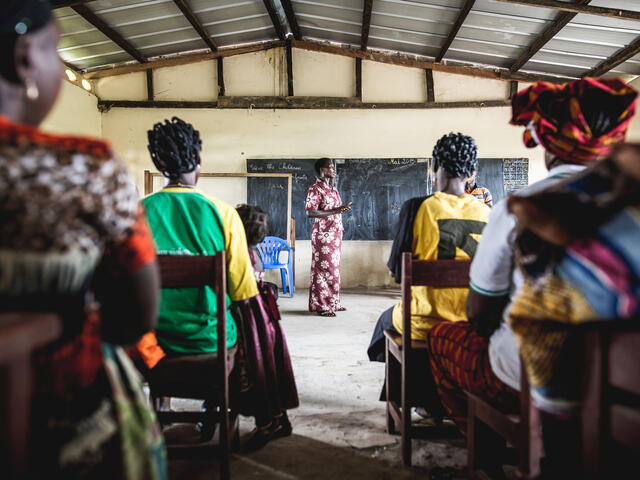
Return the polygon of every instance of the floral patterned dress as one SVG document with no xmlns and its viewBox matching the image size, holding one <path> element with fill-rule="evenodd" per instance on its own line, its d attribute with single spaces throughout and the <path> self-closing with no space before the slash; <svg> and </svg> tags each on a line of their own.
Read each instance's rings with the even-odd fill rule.
<svg viewBox="0 0 640 480">
<path fill-rule="evenodd" d="M 334 312 L 340 309 L 340 267 L 343 226 L 341 213 L 322 218 L 316 218 L 313 227 L 311 237 L 312 254 L 309 295 L 309 312 Z M 306 210 L 330 210 L 343 205 L 337 188 L 318 179 L 308 190 L 305 206 Z"/>
</svg>

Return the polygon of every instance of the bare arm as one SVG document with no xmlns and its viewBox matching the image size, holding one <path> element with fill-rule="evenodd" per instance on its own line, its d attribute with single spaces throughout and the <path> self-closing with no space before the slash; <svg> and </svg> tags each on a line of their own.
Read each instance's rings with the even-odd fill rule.
<svg viewBox="0 0 640 480">
<path fill-rule="evenodd" d="M 316 210 L 312 209 L 305 212 L 309 218 L 322 218 L 327 217 L 332 215 L 341 214 L 351 209 L 352 202 L 348 202 L 348 203 L 339 207 L 333 209 L 327 210 Z"/>
<path fill-rule="evenodd" d="M 466 310 L 468 319 L 474 330 L 481 336 L 488 339 L 494 331 L 498 328 L 503 317 L 503 312 L 509 301 L 509 295 L 495 296 L 488 296 L 482 295 L 470 289 L 467 299 Z"/>
</svg>

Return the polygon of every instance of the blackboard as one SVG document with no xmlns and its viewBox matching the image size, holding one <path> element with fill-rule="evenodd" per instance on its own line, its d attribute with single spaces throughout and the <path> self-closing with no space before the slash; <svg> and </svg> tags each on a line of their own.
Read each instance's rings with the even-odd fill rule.
<svg viewBox="0 0 640 480">
<path fill-rule="evenodd" d="M 492 158 L 488 159 L 479 159 L 478 166 L 478 176 L 476 181 L 478 186 L 488 188 L 492 195 L 494 205 L 505 197 L 504 189 L 503 166 L 504 160 Z"/>
<path fill-rule="evenodd" d="M 380 159 L 336 159 L 337 175 L 336 185 L 344 202 L 353 201 L 352 210 L 343 215 L 345 228 L 343 240 L 393 240 L 401 206 L 407 199 L 432 193 L 431 177 L 429 173 L 430 159 L 402 158 L 384 158 Z M 304 207 L 307 190 L 317 179 L 313 168 L 316 159 L 247 159 L 247 173 L 292 173 L 292 215 L 296 222 L 296 239 L 309 240 L 313 221 L 306 216 Z M 287 181 L 282 178 L 250 178 L 247 187 L 248 204 L 261 206 L 269 214 L 270 224 L 269 234 L 286 239 Z M 508 165 L 515 159 L 480 158 L 477 185 L 489 188 L 496 203 L 505 197 L 504 165 Z"/>
<path fill-rule="evenodd" d="M 383 159 L 336 159 L 337 174 L 336 185 L 344 202 L 353 201 L 352 210 L 342 215 L 345 228 L 343 240 L 388 240 L 393 239 L 400 209 L 403 203 L 410 198 L 427 194 L 427 159 L 395 158 Z M 291 173 L 293 181 L 292 196 L 292 215 L 296 222 L 296 239 L 309 240 L 314 220 L 307 218 L 304 209 L 307 190 L 317 180 L 313 166 L 317 159 L 247 159 L 247 173 Z M 265 178 L 249 178 L 247 190 L 248 203 L 261 206 L 270 215 L 270 235 L 286 238 L 286 184 L 284 180 Z"/>
</svg>

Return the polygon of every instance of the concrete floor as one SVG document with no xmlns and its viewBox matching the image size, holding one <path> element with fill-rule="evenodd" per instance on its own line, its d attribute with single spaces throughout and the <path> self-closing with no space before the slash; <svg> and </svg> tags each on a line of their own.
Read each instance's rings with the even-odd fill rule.
<svg viewBox="0 0 640 480">
<path fill-rule="evenodd" d="M 381 312 L 394 304 L 399 298 L 399 290 L 381 289 L 355 289 L 343 291 L 343 305 L 349 309 L 334 318 L 312 316 L 307 311 L 307 290 L 298 290 L 293 298 L 281 297 L 278 301 L 283 318 L 283 324 L 292 358 L 300 399 L 300 407 L 289 412 L 293 427 L 293 436 L 270 442 L 263 450 L 249 454 L 233 454 L 231 470 L 233 478 L 293 479 L 342 478 L 354 479 L 465 478 L 466 452 L 464 440 L 413 440 L 413 469 L 402 468 L 398 437 L 386 434 L 384 403 L 378 400 L 384 376 L 384 364 L 368 362 L 366 351 L 375 323 Z M 170 460 L 170 479 L 217 478 L 217 461 Z M 242 418 L 241 435 L 247 434 L 253 427 L 252 419 Z M 174 408 L 180 408 L 180 403 L 174 403 Z"/>
</svg>

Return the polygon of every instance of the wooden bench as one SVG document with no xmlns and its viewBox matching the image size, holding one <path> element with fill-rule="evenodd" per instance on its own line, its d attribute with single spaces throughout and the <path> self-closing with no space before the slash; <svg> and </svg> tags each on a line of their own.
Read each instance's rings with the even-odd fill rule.
<svg viewBox="0 0 640 480">
<path fill-rule="evenodd" d="M 402 318 L 403 330 L 401 335 L 394 330 L 385 330 L 385 351 L 386 378 L 385 382 L 387 423 L 387 431 L 392 434 L 399 428 L 401 435 L 401 447 L 404 466 L 411 466 L 411 438 L 449 438 L 461 435 L 453 425 L 431 426 L 411 426 L 411 408 L 424 406 L 417 405 L 415 399 L 411 398 L 408 382 L 409 373 L 415 369 L 423 369 L 430 375 L 426 341 L 411 340 L 411 286 L 429 286 L 433 288 L 468 288 L 470 260 L 462 260 L 413 261 L 411 253 L 405 252 L 402 256 Z M 400 388 L 400 405 L 393 399 L 393 392 Z"/>
<path fill-rule="evenodd" d="M 12 312 L 0 314 L 0 412 L 1 418 L 0 457 L 4 478 L 13 479 L 27 478 L 28 438 L 32 385 L 32 372 L 31 359 L 33 351 L 55 341 L 62 334 L 62 320 L 58 315 L 51 313 Z"/>
<path fill-rule="evenodd" d="M 193 423 L 202 422 L 207 429 L 216 424 L 220 426 L 219 438 L 220 476 L 223 480 L 230 477 L 230 452 L 233 444 L 238 443 L 238 417 L 229 410 L 229 377 L 233 368 L 235 349 L 227 349 L 227 309 L 225 252 L 219 252 L 213 256 L 159 255 L 158 262 L 160 269 L 162 288 L 181 288 L 211 286 L 216 293 L 217 353 L 213 354 L 181 355 L 169 355 L 161 360 L 147 375 L 153 404 L 160 422 L 180 422 Z M 206 401 L 207 411 L 170 412 L 158 410 L 161 397 L 191 398 Z"/>
<path fill-rule="evenodd" d="M 531 401 L 529 384 L 523 362 L 521 360 L 520 405 L 519 412 L 504 411 L 495 407 L 480 397 L 467 392 L 468 410 L 467 444 L 468 460 L 467 465 L 469 479 L 480 478 L 479 473 L 487 464 L 486 460 L 490 459 L 495 466 L 503 461 L 496 459 L 494 436 L 497 435 L 514 448 L 518 454 L 518 475 L 522 478 L 535 478 L 540 472 L 540 461 L 543 449 L 539 416 L 537 410 Z"/>
</svg>

